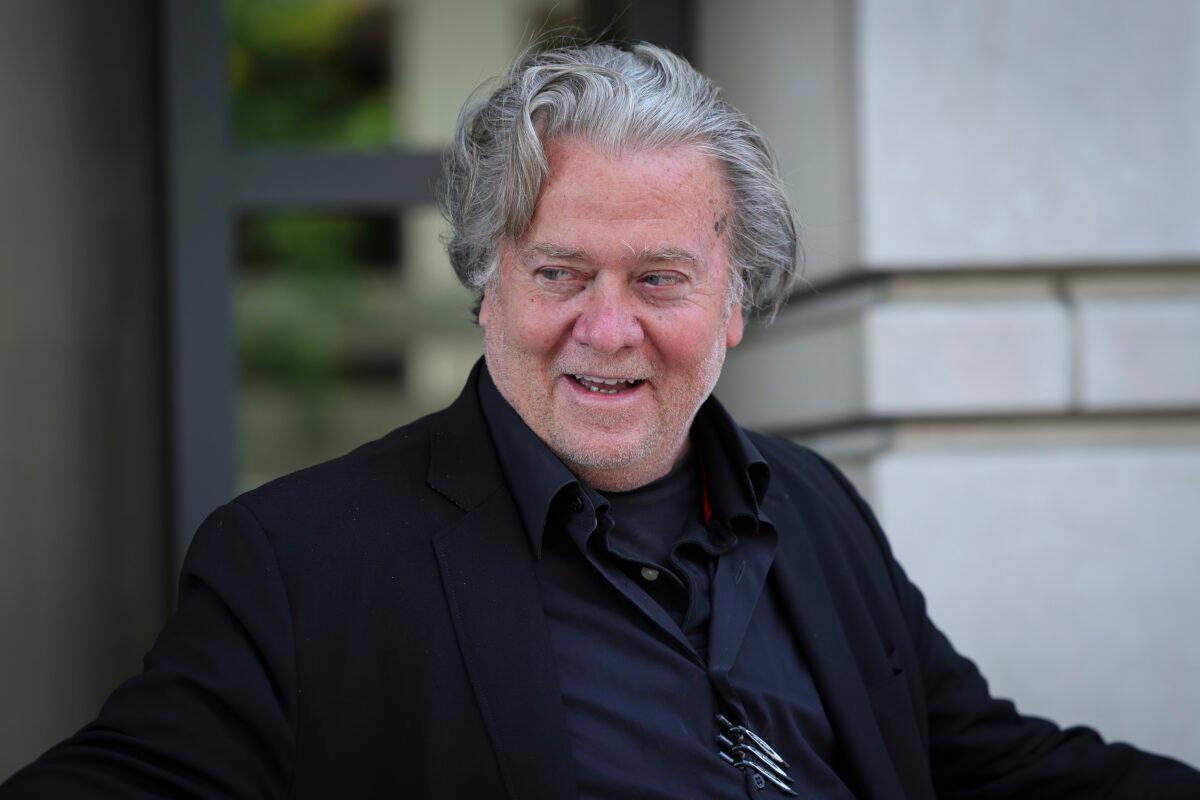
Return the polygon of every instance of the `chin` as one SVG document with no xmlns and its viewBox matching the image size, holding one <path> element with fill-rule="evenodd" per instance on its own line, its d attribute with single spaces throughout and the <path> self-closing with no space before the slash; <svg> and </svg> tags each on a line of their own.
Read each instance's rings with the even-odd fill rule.
<svg viewBox="0 0 1200 800">
<path fill-rule="evenodd" d="M 575 470 L 613 470 L 633 467 L 645 459 L 653 449 L 649 437 L 644 436 L 632 437 L 626 440 L 601 433 L 580 436 L 564 432 L 551 437 L 551 447 L 567 465 Z"/>
</svg>

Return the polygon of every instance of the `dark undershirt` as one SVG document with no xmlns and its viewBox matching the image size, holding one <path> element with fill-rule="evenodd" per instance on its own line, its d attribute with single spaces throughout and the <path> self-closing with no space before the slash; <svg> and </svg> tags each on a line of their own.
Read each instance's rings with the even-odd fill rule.
<svg viewBox="0 0 1200 800">
<path fill-rule="evenodd" d="M 647 485 L 628 492 L 603 493 L 614 525 L 602 543 L 619 564 L 667 613 L 688 639 L 702 661 L 707 662 L 708 630 L 711 607 L 711 583 L 716 564 L 715 556 L 728 551 L 735 542 L 727 536 L 723 541 L 711 536 L 704 519 L 702 478 L 694 453 L 689 451 L 667 475 Z"/>
</svg>

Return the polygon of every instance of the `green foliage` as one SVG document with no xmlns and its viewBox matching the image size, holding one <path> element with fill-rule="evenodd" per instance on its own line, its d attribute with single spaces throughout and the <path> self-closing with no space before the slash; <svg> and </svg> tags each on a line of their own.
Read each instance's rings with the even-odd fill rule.
<svg viewBox="0 0 1200 800">
<path fill-rule="evenodd" d="M 243 145 L 326 145 L 365 148 L 386 146 L 391 137 L 389 89 L 388 85 L 390 22 L 387 5 L 359 0 L 226 0 L 225 9 L 229 35 L 229 76 L 232 93 L 233 138 Z"/>
<path fill-rule="evenodd" d="M 279 273 L 297 278 L 334 277 L 350 270 L 346 260 L 358 252 L 367 233 L 365 220 L 343 215 L 330 215 L 295 212 L 257 216 L 245 219 L 239 227 L 239 250 L 243 264 L 275 266 Z"/>
<path fill-rule="evenodd" d="M 286 213 L 244 218 L 237 229 L 243 274 L 260 289 L 257 295 L 272 307 L 242 308 L 239 314 L 239 358 L 244 376 L 285 384 L 303 393 L 320 395 L 336 382 L 340 357 L 338 332 L 346 320 L 361 312 L 359 282 L 362 240 L 368 235 L 368 221 L 360 218 L 303 213 Z"/>
</svg>

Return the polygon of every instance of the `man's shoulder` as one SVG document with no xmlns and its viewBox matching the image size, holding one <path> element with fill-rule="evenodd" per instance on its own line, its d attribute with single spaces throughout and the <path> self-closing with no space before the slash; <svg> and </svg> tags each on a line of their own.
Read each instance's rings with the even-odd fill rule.
<svg viewBox="0 0 1200 800">
<path fill-rule="evenodd" d="M 742 429 L 746 436 L 763 457 L 771 468 L 772 484 L 782 482 L 791 487 L 802 487 L 825 493 L 836 487 L 839 493 L 844 492 L 845 477 L 829 460 L 810 448 L 783 437 Z"/>
<path fill-rule="evenodd" d="M 302 538 L 306 532 L 352 529 L 367 532 L 384 524 L 393 530 L 416 517 L 436 522 L 440 511 L 450 514 L 453 506 L 439 497 L 427 484 L 432 440 L 444 414 L 443 410 L 398 428 L 343 455 L 274 479 L 237 497 L 234 502 L 250 512 L 271 539 L 285 535 L 290 539 Z"/>
<path fill-rule="evenodd" d="M 805 521 L 805 527 L 813 537 L 826 539 L 840 547 L 852 546 L 866 553 L 887 555 L 888 548 L 869 505 L 848 477 L 831 461 L 814 450 L 782 437 L 746 431 L 746 435 L 770 466 L 771 478 L 767 496 L 767 508 L 778 513 L 794 514 Z"/>
</svg>

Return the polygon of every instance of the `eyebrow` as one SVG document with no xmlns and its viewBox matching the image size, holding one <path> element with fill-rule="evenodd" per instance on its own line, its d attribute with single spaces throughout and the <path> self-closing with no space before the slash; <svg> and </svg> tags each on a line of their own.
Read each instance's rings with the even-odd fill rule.
<svg viewBox="0 0 1200 800">
<path fill-rule="evenodd" d="M 536 242 L 521 249 L 521 255 L 525 261 L 535 254 L 556 259 L 590 262 L 594 260 L 586 250 L 568 247 L 546 242 Z M 697 265 L 701 260 L 694 254 L 684 248 L 670 246 L 659 248 L 644 248 L 634 253 L 638 263 L 649 262 L 689 262 Z"/>
<path fill-rule="evenodd" d="M 637 261 L 642 262 L 658 261 L 669 262 L 676 262 L 681 261 L 695 263 L 699 263 L 700 259 L 691 252 L 683 248 L 675 247 L 665 247 L 663 248 L 646 248 L 637 253 Z"/>
<path fill-rule="evenodd" d="M 590 256 L 585 250 L 566 247 L 551 243 L 537 242 L 521 249 L 521 254 L 524 260 L 528 260 L 531 255 L 538 254 L 549 258 L 579 261 L 588 261 L 592 260 Z"/>
</svg>

